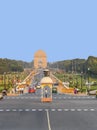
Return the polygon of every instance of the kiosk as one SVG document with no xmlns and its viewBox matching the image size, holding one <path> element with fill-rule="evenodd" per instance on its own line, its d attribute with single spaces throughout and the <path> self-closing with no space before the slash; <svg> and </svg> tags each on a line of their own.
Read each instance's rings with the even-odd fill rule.
<svg viewBox="0 0 97 130">
<path fill-rule="evenodd" d="M 42 77 L 41 84 L 41 101 L 44 102 L 51 102 L 52 100 L 52 88 L 53 82 L 51 78 L 47 76 L 43 78 Z"/>
</svg>

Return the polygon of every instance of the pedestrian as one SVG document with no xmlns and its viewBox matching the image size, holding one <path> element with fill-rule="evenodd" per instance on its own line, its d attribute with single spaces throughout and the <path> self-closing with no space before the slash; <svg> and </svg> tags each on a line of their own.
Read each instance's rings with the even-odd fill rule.
<svg viewBox="0 0 97 130">
<path fill-rule="evenodd" d="M 74 94 L 77 94 L 77 91 L 75 87 L 74 90 Z"/>
<path fill-rule="evenodd" d="M 45 96 L 47 99 L 48 94 L 47 87 L 45 90 Z"/>
</svg>

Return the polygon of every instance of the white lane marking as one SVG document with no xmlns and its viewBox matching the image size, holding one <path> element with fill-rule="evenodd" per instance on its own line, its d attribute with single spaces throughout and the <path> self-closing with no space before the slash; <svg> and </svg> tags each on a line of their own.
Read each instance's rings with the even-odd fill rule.
<svg viewBox="0 0 97 130">
<path fill-rule="evenodd" d="M 36 111 L 36 109 L 32 109 L 32 111 Z"/>
<path fill-rule="evenodd" d="M 84 109 L 84 111 L 88 111 L 88 109 Z"/>
<path fill-rule="evenodd" d="M 82 109 L 77 109 L 77 111 L 82 111 Z"/>
<path fill-rule="evenodd" d="M 57 109 L 57 111 L 62 111 L 62 109 Z"/>
<path fill-rule="evenodd" d="M 64 111 L 69 111 L 69 109 L 64 109 Z"/>
<path fill-rule="evenodd" d="M 25 109 L 26 112 L 30 111 L 30 109 Z"/>
<path fill-rule="evenodd" d="M 6 109 L 7 112 L 12 111 L 10 109 Z"/>
<path fill-rule="evenodd" d="M 18 109 L 19 112 L 23 111 L 23 109 Z"/>
<path fill-rule="evenodd" d="M 56 109 L 51 109 L 51 111 L 56 111 Z"/>
<path fill-rule="evenodd" d="M 0 112 L 4 111 L 4 109 L 0 109 Z"/>
<path fill-rule="evenodd" d="M 52 97 L 55 99 L 95 99 L 95 96 L 92 97 L 88 96 L 84 96 L 78 97 L 80 96 L 76 97 L 78 96 L 74 97 L 76 96 L 72 97 L 70 96 L 68 97 Z M 37 99 L 41 97 L 29 97 L 25 96 L 27 97 L 4 97 L 4 99 Z"/>
<path fill-rule="evenodd" d="M 94 98 L 96 97 L 91 97 Z"/>
<path fill-rule="evenodd" d="M 49 112 L 50 111 L 46 110 L 47 118 L 48 126 L 48 130 L 51 130 L 50 120 L 49 116 Z"/>
<path fill-rule="evenodd" d="M 13 113 L 14 112 L 18 111 L 16 109 L 12 109 Z"/>
<path fill-rule="evenodd" d="M 0 112 L 6 111 L 7 112 L 13 111 L 14 112 L 20 112 L 25 111 L 26 112 L 33 111 L 33 112 L 37 111 L 42 112 L 43 111 L 47 111 L 45 112 L 49 111 L 56 112 L 54 111 L 60 112 L 65 111 L 69 112 L 68 111 L 74 112 L 75 111 L 81 112 L 79 111 L 85 111 L 83 112 L 87 111 L 85 112 L 89 111 L 94 112 L 92 111 L 97 111 L 97 110 L 92 108 L 88 109 L 84 108 L 85 109 L 79 109 L 81 108 L 75 109 L 76 108 L 72 109 L 74 108 L 70 109 L 62 109 L 58 108 L 60 109 L 55 108 L 49 109 L 41 109 L 43 108 L 35 109 L 28 109 L 30 108 L 26 109 L 15 109 L 17 108 L 12 109 L 6 108 L 8 109 L 2 109 L 1 107 Z"/>
<path fill-rule="evenodd" d="M 71 111 L 75 111 L 75 109 L 71 109 Z"/>
<path fill-rule="evenodd" d="M 90 111 L 95 111 L 95 109 L 90 109 Z"/>
<path fill-rule="evenodd" d="M 38 111 L 43 111 L 43 109 L 38 109 Z"/>
</svg>

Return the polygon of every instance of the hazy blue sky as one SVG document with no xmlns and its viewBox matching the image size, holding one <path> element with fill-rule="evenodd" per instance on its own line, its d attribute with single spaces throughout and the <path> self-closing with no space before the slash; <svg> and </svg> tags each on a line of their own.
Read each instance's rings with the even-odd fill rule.
<svg viewBox="0 0 97 130">
<path fill-rule="evenodd" d="M 41 49 L 45 51 L 47 53 L 48 61 L 54 62 L 52 61 L 54 61 L 70 59 L 79 58 L 83 58 L 87 59 L 89 55 L 96 56 L 97 58 L 97 0 L 0 0 L 0 58 L 7 58 L 11 59 L 27 61 L 29 62 L 33 60 L 34 54 L 37 50 Z"/>
</svg>

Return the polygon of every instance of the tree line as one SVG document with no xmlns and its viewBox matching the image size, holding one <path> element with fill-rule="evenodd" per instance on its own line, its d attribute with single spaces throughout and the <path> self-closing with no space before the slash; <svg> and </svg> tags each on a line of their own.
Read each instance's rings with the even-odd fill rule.
<svg viewBox="0 0 97 130">
<path fill-rule="evenodd" d="M 97 57 L 91 56 L 90 56 L 86 59 L 80 59 L 78 58 L 70 60 L 59 61 L 52 63 L 49 62 L 48 65 L 49 68 L 59 69 L 65 71 L 63 72 L 72 73 L 87 73 L 93 75 L 95 75 L 96 77 L 97 73 Z M 5 72 L 23 72 L 25 68 L 33 68 L 33 61 L 29 62 L 27 62 L 20 60 L 13 60 L 5 58 L 4 59 L 0 58 L 0 74 L 3 74 Z"/>
<path fill-rule="evenodd" d="M 33 61 L 29 63 L 28 62 L 13 60 L 5 58 L 4 59 L 0 58 L 0 74 L 4 74 L 4 72 L 23 72 L 24 70 L 24 68 L 31 68 L 33 65 Z"/>
<path fill-rule="evenodd" d="M 79 58 L 75 59 L 69 60 L 60 61 L 52 63 L 48 63 L 48 65 L 50 68 L 54 68 L 63 70 L 64 72 L 71 73 L 86 73 L 92 75 L 97 76 L 97 57 L 91 56 L 90 56 L 86 59 L 77 59 Z"/>
</svg>

